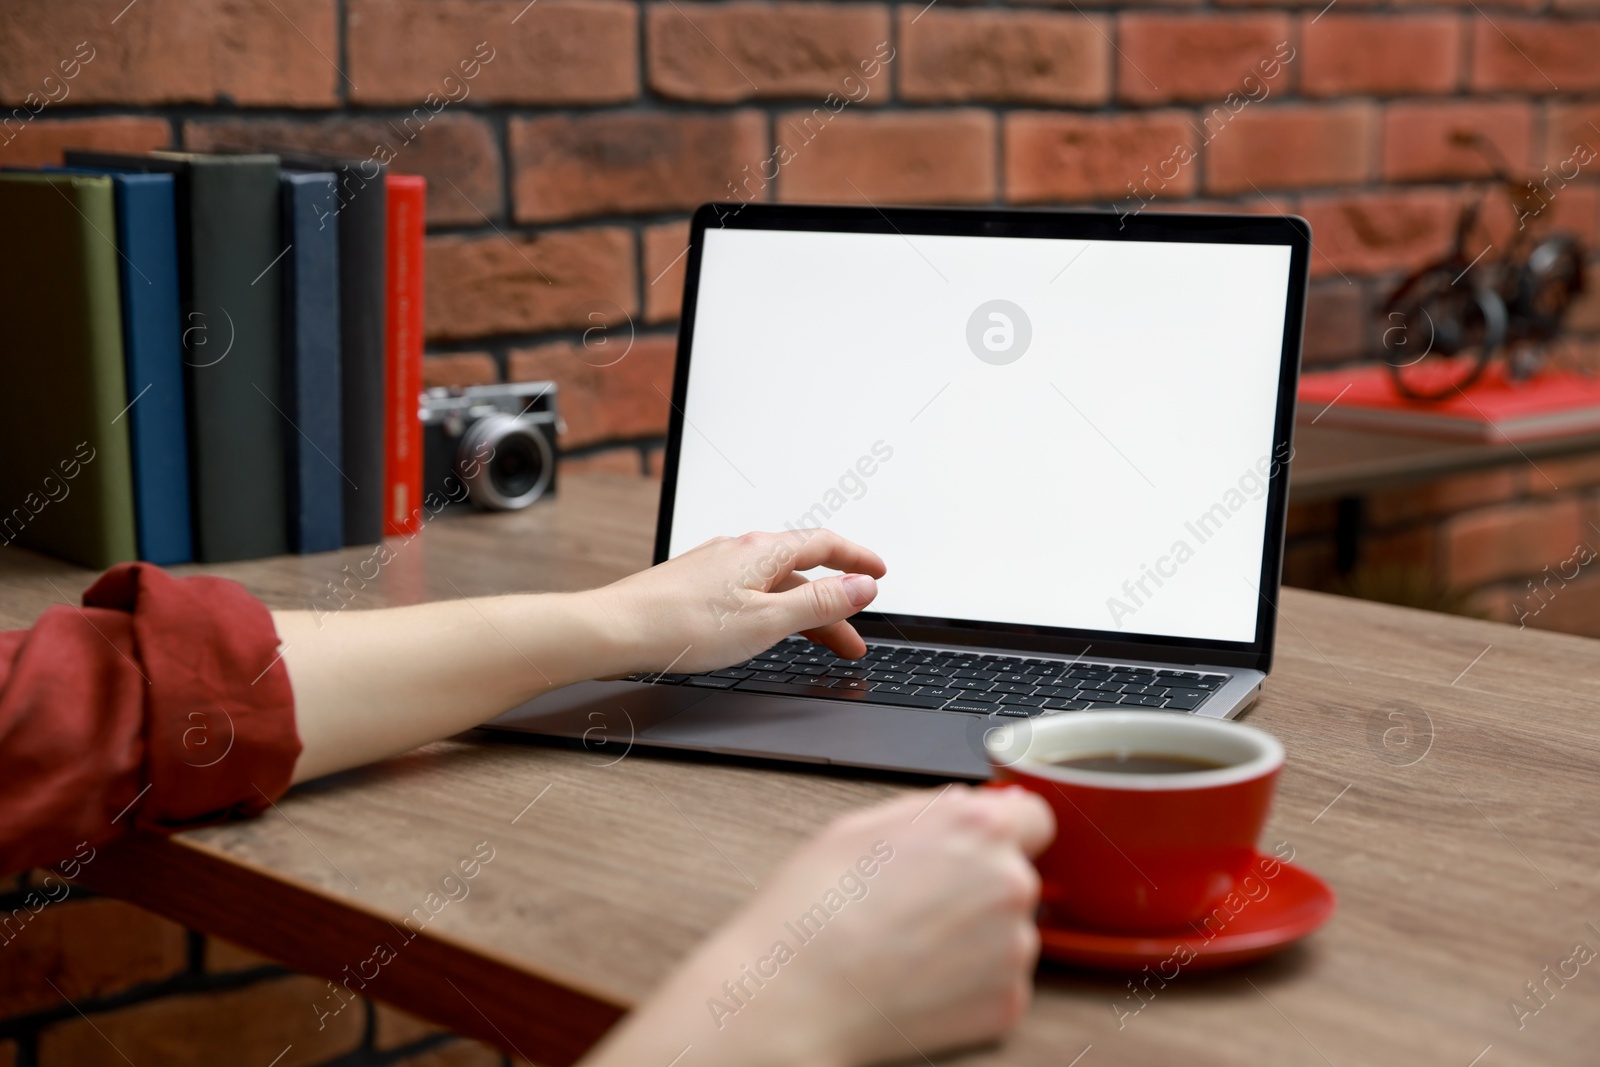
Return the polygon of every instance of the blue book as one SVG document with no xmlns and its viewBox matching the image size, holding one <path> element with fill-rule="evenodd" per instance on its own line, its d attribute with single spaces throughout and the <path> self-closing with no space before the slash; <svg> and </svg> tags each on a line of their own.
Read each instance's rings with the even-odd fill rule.
<svg viewBox="0 0 1600 1067">
<path fill-rule="evenodd" d="M 168 174 L 124 173 L 96 168 L 72 167 L 72 171 L 102 174 L 113 180 L 128 405 L 119 418 L 128 420 L 132 452 L 135 524 L 139 559 L 162 565 L 185 563 L 194 559 L 178 260 L 178 228 L 173 177 Z"/>
<path fill-rule="evenodd" d="M 344 545 L 344 475 L 342 471 L 340 303 L 337 186 L 332 173 L 280 172 L 282 200 L 281 231 L 289 245 L 282 262 L 282 361 L 284 413 L 290 425 L 285 426 L 287 510 L 290 549 L 301 554 L 336 550 Z"/>
</svg>

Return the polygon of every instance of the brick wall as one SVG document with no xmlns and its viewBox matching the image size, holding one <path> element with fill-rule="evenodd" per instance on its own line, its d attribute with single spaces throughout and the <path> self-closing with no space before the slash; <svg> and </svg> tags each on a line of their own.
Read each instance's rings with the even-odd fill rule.
<svg viewBox="0 0 1600 1067">
<path fill-rule="evenodd" d="M 459 1038 L 385 1005 L 357 998 L 335 1014 L 318 1016 L 330 1001 L 326 981 L 296 974 L 226 942 L 207 938 L 130 905 L 96 896 L 55 876 L 36 872 L 0 882 L 0 1031 L 0 1067 L 125 1067 L 126 1063 L 176 1065 L 251 1064 L 264 1067 L 504 1067 L 508 1062 L 501 1052 Z"/>
<path fill-rule="evenodd" d="M 1299 211 L 1318 233 L 1306 361 L 1312 366 L 1360 357 L 1373 349 L 1372 307 L 1392 277 L 1440 252 L 1482 161 L 1448 141 L 1454 129 L 1479 129 L 1530 175 L 1568 158 L 1578 141 L 1600 141 L 1600 6 L 1592 0 L 1509 0 L 1401 4 L 1177 0 L 1107 7 L 1038 1 L 1010 5 L 590 0 L 142 0 L 117 13 L 109 0 L 61 0 L 0 10 L 0 104 L 23 109 L 0 131 L 0 165 L 52 161 L 67 143 L 131 149 L 272 143 L 374 155 L 430 179 L 427 319 L 429 383 L 471 383 L 549 375 L 561 382 L 571 449 L 584 464 L 631 471 L 653 462 L 663 430 L 687 213 L 706 198 L 968 204 L 1096 204 L 1126 211 L 1178 207 Z M 1586 172 L 1560 189 L 1539 221 L 1600 238 L 1600 185 Z M 1600 328 L 1600 300 L 1579 312 L 1586 329 Z"/>
<path fill-rule="evenodd" d="M 1337 559 L 1338 507 L 1333 501 L 1292 507 L 1284 576 L 1286 583 L 1441 610 L 1477 615 L 1526 627 L 1600 637 L 1600 455 L 1545 460 L 1445 478 L 1422 486 L 1372 493 L 1361 501 L 1360 531 L 1354 569 L 1341 574 Z"/>
<path fill-rule="evenodd" d="M 571 465 L 641 474 L 659 464 L 688 212 L 705 199 L 1044 205 L 1299 211 L 1317 233 L 1305 361 L 1313 367 L 1359 358 L 1373 350 L 1372 308 L 1394 276 L 1442 252 L 1481 161 L 1449 143 L 1453 129 L 1479 129 L 1530 174 L 1569 158 L 1577 142 L 1600 142 L 1600 5 L 1596 0 L 1305 0 L 1184 0 L 913 4 L 654 0 L 57 0 L 0 5 L 0 166 L 54 162 L 67 144 L 127 150 L 271 143 L 375 156 L 429 179 L 426 380 L 434 384 L 554 377 L 561 385 Z M 101 1025 L 140 1041 L 189 1032 L 202 1044 L 229 1030 L 254 1042 L 247 1062 L 267 1063 L 304 1025 L 286 1003 L 300 979 L 230 952 L 119 904 L 75 900 L 53 907 L 30 941 L 0 949 L 0 1064 L 94 1062 L 76 1013 L 42 994 L 35 978 L 49 975 Z M 1430 591 L 1468 590 L 1460 604 L 1514 618 L 1528 580 L 1563 571 L 1596 512 L 1594 463 L 1577 463 L 1547 484 L 1529 469 L 1469 478 L 1371 500 L 1365 563 L 1394 565 Z M 366 1004 L 336 1040 L 283 1063 L 378 1062 L 441 1041 L 430 1062 L 476 1062 L 486 1051 L 408 1029 Z M 1330 509 L 1295 508 L 1289 578 L 1334 586 Z M 1560 188 L 1538 220 L 1600 239 L 1600 183 L 1588 172 Z M 1585 568 L 1529 622 L 1600 631 Z M 1600 299 L 1578 312 L 1582 329 L 1600 329 Z M 174 1062 L 165 1046 L 139 1062 Z"/>
</svg>

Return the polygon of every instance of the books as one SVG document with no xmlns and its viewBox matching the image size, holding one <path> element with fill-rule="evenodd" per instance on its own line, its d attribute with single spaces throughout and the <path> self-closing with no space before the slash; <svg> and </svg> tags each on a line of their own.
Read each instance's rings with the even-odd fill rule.
<svg viewBox="0 0 1600 1067">
<path fill-rule="evenodd" d="M 174 178 L 168 174 L 100 172 L 111 178 L 114 190 L 123 341 L 134 485 L 135 517 L 139 558 L 165 566 L 193 560 L 185 386 L 180 343 L 180 302 Z"/>
<path fill-rule="evenodd" d="M 422 386 L 423 325 L 422 268 L 426 183 L 421 176 L 387 175 L 387 376 L 384 533 L 403 536 L 417 531 L 421 524 L 423 470 L 419 402 Z"/>
<path fill-rule="evenodd" d="M 338 244 L 336 227 L 322 223 L 336 208 L 335 177 L 330 173 L 284 173 L 280 177 L 283 235 L 289 249 L 282 262 L 283 404 L 290 431 L 284 434 L 289 547 L 298 554 L 337 550 L 343 545 L 343 490 L 341 422 L 341 363 L 339 341 Z"/>
<path fill-rule="evenodd" d="M 277 555 L 287 549 L 281 381 L 279 286 L 273 273 L 284 247 L 279 240 L 278 159 L 270 155 L 205 155 L 164 151 L 141 156 L 67 150 L 65 157 L 70 165 L 173 174 L 178 204 L 179 270 L 184 312 L 180 337 L 187 381 L 195 558 L 204 563 Z"/>
<path fill-rule="evenodd" d="M 65 166 L 5 172 L 3 235 L 10 316 L 0 330 L 7 376 L 4 479 L 16 500 L 0 499 L 0 547 L 15 541 L 96 566 L 134 557 L 162 564 L 252 559 L 287 552 L 321 552 L 416 531 L 421 519 L 421 396 L 424 180 L 396 175 L 391 218 L 387 176 L 378 163 L 250 152 L 117 154 L 68 149 Z M 59 451 L 69 429 L 74 440 L 31 487 L 25 472 L 32 459 Z M 50 419 L 64 405 L 75 417 Z"/>
<path fill-rule="evenodd" d="M 75 174 L 0 173 L 0 285 L 10 310 L 0 318 L 0 362 L 6 385 L 0 393 L 0 545 L 35 547 L 87 566 L 101 568 L 137 557 L 132 465 L 122 336 L 121 303 L 113 187 L 110 178 Z"/>
<path fill-rule="evenodd" d="M 1440 401 L 1414 401 L 1399 395 L 1385 366 L 1380 364 L 1302 375 L 1299 391 L 1299 416 L 1325 426 L 1360 428 L 1482 442 L 1515 441 L 1600 430 L 1600 381 L 1571 371 L 1550 369 L 1521 382 L 1508 379 L 1503 362 L 1496 361 L 1473 386 Z"/>
</svg>

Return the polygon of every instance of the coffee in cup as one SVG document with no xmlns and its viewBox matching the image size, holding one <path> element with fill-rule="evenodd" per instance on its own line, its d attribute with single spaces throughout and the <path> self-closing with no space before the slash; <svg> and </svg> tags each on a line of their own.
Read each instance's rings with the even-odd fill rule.
<svg viewBox="0 0 1600 1067">
<path fill-rule="evenodd" d="M 1036 860 L 1048 922 L 1118 933 L 1184 934 L 1246 874 L 1256 855 L 1255 846 L 1269 812 L 1284 753 L 1279 741 L 1259 729 L 1228 721 L 1157 711 L 1083 712 L 1022 721 L 992 730 L 985 740 L 997 784 L 1021 784 L 1049 802 L 1058 822 L 1056 839 Z"/>
</svg>

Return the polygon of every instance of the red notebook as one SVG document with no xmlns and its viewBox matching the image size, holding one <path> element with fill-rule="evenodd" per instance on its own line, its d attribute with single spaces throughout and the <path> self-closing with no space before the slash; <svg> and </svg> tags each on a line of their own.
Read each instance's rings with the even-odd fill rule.
<svg viewBox="0 0 1600 1067">
<path fill-rule="evenodd" d="M 1592 378 L 1567 370 L 1547 370 L 1521 382 L 1508 379 L 1503 362 L 1496 361 L 1475 384 L 1441 401 L 1412 401 L 1398 395 L 1387 367 L 1375 364 L 1303 375 L 1300 384 L 1298 418 L 1324 426 L 1359 428 L 1483 442 L 1523 440 L 1600 430 L 1600 378 Z"/>
<path fill-rule="evenodd" d="M 386 176 L 387 220 L 386 378 L 389 391 L 385 407 L 385 439 L 386 445 L 384 531 L 388 536 L 414 534 L 421 526 L 422 452 L 419 410 L 422 381 L 423 323 L 423 260 L 425 180 L 418 176 L 390 174 Z"/>
</svg>

